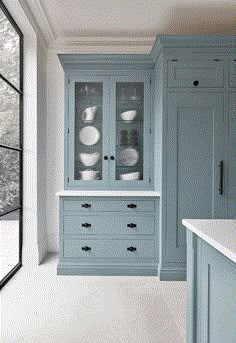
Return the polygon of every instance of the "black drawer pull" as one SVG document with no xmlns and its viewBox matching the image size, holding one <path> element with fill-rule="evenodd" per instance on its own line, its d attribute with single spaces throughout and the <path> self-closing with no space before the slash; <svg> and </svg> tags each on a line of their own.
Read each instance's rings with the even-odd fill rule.
<svg viewBox="0 0 236 343">
<path fill-rule="evenodd" d="M 83 227 L 87 228 L 92 226 L 90 225 L 92 224 L 87 223 L 83 223 L 82 226 Z"/>
<path fill-rule="evenodd" d="M 86 203 L 81 205 L 83 208 L 91 208 L 91 204 L 89 204 Z"/>
<path fill-rule="evenodd" d="M 108 160 L 108 156 L 104 156 L 104 160 Z"/>
<path fill-rule="evenodd" d="M 137 250 L 137 248 L 133 247 L 129 247 L 128 246 L 127 251 L 129 251 L 133 252 Z"/>
<path fill-rule="evenodd" d="M 127 227 L 133 228 L 138 226 L 137 225 L 133 223 L 129 223 L 131 224 L 127 224 Z"/>
<path fill-rule="evenodd" d="M 197 80 L 193 82 L 194 87 L 195 86 L 198 86 L 199 82 L 199 80 L 198 82 Z"/>
<path fill-rule="evenodd" d="M 85 246 L 81 248 L 83 249 L 81 250 L 87 251 L 91 251 L 91 247 Z"/>
<path fill-rule="evenodd" d="M 137 208 L 137 205 L 135 204 L 128 204 L 127 207 L 133 209 L 133 208 Z"/>
<path fill-rule="evenodd" d="M 116 158 L 112 155 L 111 157 L 110 155 L 110 159 L 113 160 Z"/>
</svg>

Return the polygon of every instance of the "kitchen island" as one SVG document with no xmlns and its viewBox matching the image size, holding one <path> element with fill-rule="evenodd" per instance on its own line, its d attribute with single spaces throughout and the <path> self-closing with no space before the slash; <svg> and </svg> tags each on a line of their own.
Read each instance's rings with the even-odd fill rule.
<svg viewBox="0 0 236 343">
<path fill-rule="evenodd" d="M 211 220 L 183 219 L 182 223 L 187 229 L 187 275 L 188 289 L 187 316 L 187 343 L 231 343 L 236 342 L 236 220 Z"/>
</svg>

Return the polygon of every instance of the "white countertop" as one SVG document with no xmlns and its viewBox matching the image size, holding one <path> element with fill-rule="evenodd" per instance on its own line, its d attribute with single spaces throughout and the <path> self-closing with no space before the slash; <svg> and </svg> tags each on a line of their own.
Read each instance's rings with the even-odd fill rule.
<svg viewBox="0 0 236 343">
<path fill-rule="evenodd" d="M 56 193 L 57 196 L 67 196 L 88 197 L 160 197 L 160 193 L 156 191 L 119 191 L 115 190 L 107 191 L 95 191 L 91 190 L 83 191 L 79 191 L 63 190 Z"/>
<path fill-rule="evenodd" d="M 182 224 L 202 239 L 218 250 L 220 252 L 236 263 L 236 220 L 220 219 L 213 219 L 209 220 L 201 219 L 183 219 Z"/>
</svg>

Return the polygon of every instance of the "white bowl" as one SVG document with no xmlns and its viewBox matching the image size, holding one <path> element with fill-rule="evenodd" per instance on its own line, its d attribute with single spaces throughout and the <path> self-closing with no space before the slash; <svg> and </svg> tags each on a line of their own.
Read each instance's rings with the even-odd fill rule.
<svg viewBox="0 0 236 343">
<path fill-rule="evenodd" d="M 131 110 L 129 111 L 123 112 L 120 114 L 121 118 L 125 121 L 131 121 L 136 117 L 137 113 L 137 111 L 135 110 Z"/>
<path fill-rule="evenodd" d="M 86 170 L 84 171 L 79 171 L 79 172 L 81 176 L 81 180 L 95 180 L 97 179 L 97 175 L 99 172 L 100 171 Z"/>
<path fill-rule="evenodd" d="M 83 165 L 87 166 L 91 166 L 95 165 L 98 161 L 100 157 L 100 153 L 99 152 L 95 152 L 93 153 L 80 153 L 79 155 L 80 159 L 83 164 Z"/>
<path fill-rule="evenodd" d="M 82 120 L 85 121 L 93 121 L 95 119 L 95 115 L 97 110 L 97 106 L 91 106 L 93 107 L 89 107 L 85 109 L 82 113 Z"/>
<path fill-rule="evenodd" d="M 120 179 L 123 180 L 139 180 L 140 178 L 140 172 L 131 172 L 133 173 L 120 174 Z"/>
</svg>

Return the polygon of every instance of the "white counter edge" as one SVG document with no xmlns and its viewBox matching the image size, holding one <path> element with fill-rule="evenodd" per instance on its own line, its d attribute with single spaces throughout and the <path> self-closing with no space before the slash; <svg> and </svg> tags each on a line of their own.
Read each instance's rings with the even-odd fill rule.
<svg viewBox="0 0 236 343">
<path fill-rule="evenodd" d="M 183 218 L 182 223 L 187 229 L 188 229 L 194 233 L 199 237 L 208 243 L 212 246 L 235 263 L 236 263 L 236 253 L 231 250 L 226 246 L 222 245 L 219 241 L 216 240 L 212 237 L 203 232 L 198 228 L 197 228 L 188 221 L 190 220 L 184 219 Z M 226 220 L 219 220 L 219 222 L 222 221 L 222 223 Z"/>
<path fill-rule="evenodd" d="M 63 196 L 90 197 L 139 197 L 160 197 L 160 193 L 156 191 L 115 191 L 117 190 L 111 191 L 77 191 L 63 190 L 56 193 L 56 196 Z"/>
</svg>

